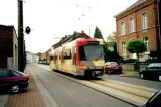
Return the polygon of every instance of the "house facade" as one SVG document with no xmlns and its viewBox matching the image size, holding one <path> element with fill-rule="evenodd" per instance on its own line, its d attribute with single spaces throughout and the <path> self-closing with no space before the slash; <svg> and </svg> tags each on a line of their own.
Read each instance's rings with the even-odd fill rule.
<svg viewBox="0 0 161 107">
<path fill-rule="evenodd" d="M 149 54 L 151 50 L 155 51 L 159 50 L 160 46 L 161 37 L 160 36 L 159 17 L 158 12 L 159 14 L 159 7 L 160 9 L 158 2 L 159 4 L 158 0 L 139 0 L 123 11 L 116 15 L 115 14 L 116 22 L 116 26 L 117 38 L 116 36 L 117 44 L 117 50 L 120 56 L 122 56 L 125 60 L 128 59 L 135 59 L 137 58 L 135 53 L 130 53 L 126 50 L 126 46 L 129 40 L 143 40 L 146 45 L 147 45 L 147 49 L 146 52 L 142 53 L 139 54 L 140 60 L 140 61 L 144 61 L 149 58 Z"/>
</svg>

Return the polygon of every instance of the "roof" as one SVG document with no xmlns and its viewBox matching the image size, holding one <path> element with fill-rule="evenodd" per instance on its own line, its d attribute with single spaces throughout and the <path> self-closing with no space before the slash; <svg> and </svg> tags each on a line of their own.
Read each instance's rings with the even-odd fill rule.
<svg viewBox="0 0 161 107">
<path fill-rule="evenodd" d="M 124 13 L 129 10 L 145 2 L 149 0 L 139 0 L 135 2 L 135 3 L 128 7 L 126 9 L 119 13 L 114 16 L 115 17 L 116 17 L 122 14 L 123 13 Z"/>
<path fill-rule="evenodd" d="M 72 41 L 72 35 L 67 35 L 69 36 L 62 37 L 62 39 L 58 42 L 53 45 L 52 46 L 56 48 L 60 46 L 62 44 L 64 44 Z M 92 38 L 86 34 L 82 31 L 83 32 L 78 33 L 80 32 L 76 32 L 76 38 L 87 38 L 85 39 Z"/>
</svg>

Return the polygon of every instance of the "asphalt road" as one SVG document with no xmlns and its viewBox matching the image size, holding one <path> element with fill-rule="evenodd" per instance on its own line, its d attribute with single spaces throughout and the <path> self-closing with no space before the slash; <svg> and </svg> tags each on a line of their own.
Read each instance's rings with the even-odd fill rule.
<svg viewBox="0 0 161 107">
<path fill-rule="evenodd" d="M 95 90 L 82 85 L 72 81 L 59 76 L 55 74 L 43 69 L 33 65 L 28 65 L 28 66 L 31 70 L 37 77 L 41 82 L 49 93 L 56 101 L 60 107 L 134 107 L 134 106 L 112 97 L 104 94 Z"/>
<path fill-rule="evenodd" d="M 152 88 L 160 90 L 161 88 L 161 82 L 153 80 L 150 80 L 142 79 L 139 77 L 121 77 L 120 75 L 114 74 L 110 74 L 112 75 L 105 74 L 103 78 L 105 79 L 109 79 L 119 81 L 128 83 L 141 86 L 146 87 Z"/>
</svg>

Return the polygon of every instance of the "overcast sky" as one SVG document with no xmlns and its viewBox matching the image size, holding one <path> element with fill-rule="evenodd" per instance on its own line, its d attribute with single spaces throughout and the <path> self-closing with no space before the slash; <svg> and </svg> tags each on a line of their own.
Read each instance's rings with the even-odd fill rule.
<svg viewBox="0 0 161 107">
<path fill-rule="evenodd" d="M 55 39 L 55 37 L 63 37 L 64 35 L 68 35 L 74 33 L 72 32 L 77 31 L 79 32 L 84 29 L 85 33 L 89 35 L 89 25 L 90 27 L 90 33 L 91 37 L 93 37 L 94 31 L 96 26 L 98 26 L 102 33 L 106 41 L 107 36 L 114 31 L 116 31 L 116 24 L 115 19 L 113 16 L 117 14 L 125 9 L 132 4 L 138 0 L 24 0 L 24 27 L 29 26 L 30 26 L 32 30 L 30 34 L 29 35 L 25 34 L 26 45 L 26 49 L 29 51 L 34 52 L 43 52 L 47 50 L 55 43 L 59 41 L 59 39 Z M 17 17 L 17 0 L 0 0 L 0 24 L 5 25 L 14 25 L 16 30 L 17 30 L 17 22 L 18 24 Z"/>
</svg>

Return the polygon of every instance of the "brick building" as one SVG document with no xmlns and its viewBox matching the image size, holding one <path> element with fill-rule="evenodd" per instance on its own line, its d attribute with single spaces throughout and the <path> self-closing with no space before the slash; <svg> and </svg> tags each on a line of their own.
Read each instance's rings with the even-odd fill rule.
<svg viewBox="0 0 161 107">
<path fill-rule="evenodd" d="M 0 68 L 12 68 L 18 70 L 18 43 L 17 36 L 14 26 L 10 26 L 0 25 Z"/>
<path fill-rule="evenodd" d="M 126 49 L 126 44 L 131 40 L 143 40 L 147 46 L 147 51 L 139 55 L 140 59 L 140 61 L 144 61 L 149 58 L 150 49 L 151 50 L 159 50 L 160 45 L 160 41 L 161 39 L 159 35 L 160 35 L 159 28 L 159 14 L 158 16 L 160 6 L 158 0 L 139 0 L 137 1 L 129 7 L 123 11 L 114 16 L 116 18 L 116 22 L 117 42 L 117 50 L 120 55 L 125 59 L 136 59 L 136 55 L 135 53 L 133 54 L 129 53 Z"/>
</svg>

